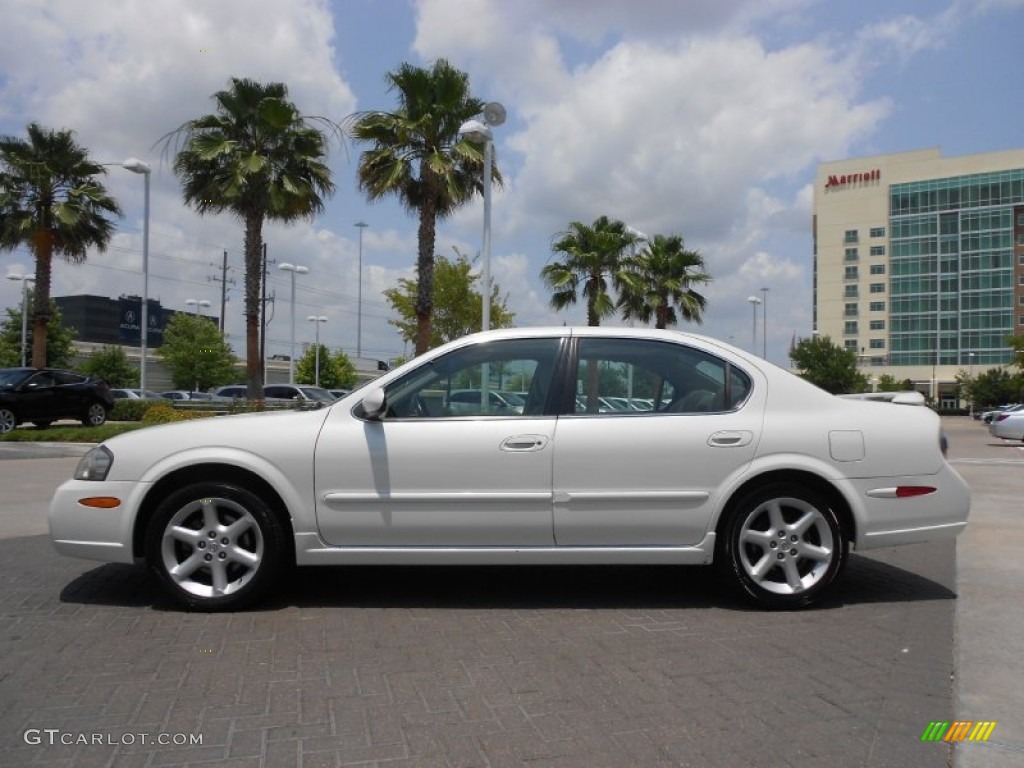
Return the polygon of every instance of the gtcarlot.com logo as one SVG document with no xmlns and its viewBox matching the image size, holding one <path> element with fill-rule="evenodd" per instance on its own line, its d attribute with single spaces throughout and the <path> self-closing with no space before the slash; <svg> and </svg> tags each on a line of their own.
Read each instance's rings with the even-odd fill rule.
<svg viewBox="0 0 1024 768">
<path fill-rule="evenodd" d="M 995 721 L 931 721 L 921 737 L 921 741 L 937 741 L 952 742 L 975 741 L 987 741 L 998 723 Z"/>
<path fill-rule="evenodd" d="M 58 745 L 102 745 L 113 746 L 130 745 L 195 746 L 203 744 L 203 734 L 169 733 L 79 733 L 54 729 L 45 729 L 31 728 L 24 731 L 23 738 L 25 743 L 32 746 L 41 745 L 51 746 Z"/>
</svg>

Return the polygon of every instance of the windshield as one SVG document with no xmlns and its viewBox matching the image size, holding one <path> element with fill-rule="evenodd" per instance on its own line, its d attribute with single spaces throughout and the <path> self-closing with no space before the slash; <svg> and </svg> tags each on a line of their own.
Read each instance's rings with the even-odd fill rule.
<svg viewBox="0 0 1024 768">
<path fill-rule="evenodd" d="M 337 399 L 326 390 L 316 387 L 303 387 L 299 389 L 308 399 L 315 400 L 327 403 L 332 403 Z"/>
</svg>

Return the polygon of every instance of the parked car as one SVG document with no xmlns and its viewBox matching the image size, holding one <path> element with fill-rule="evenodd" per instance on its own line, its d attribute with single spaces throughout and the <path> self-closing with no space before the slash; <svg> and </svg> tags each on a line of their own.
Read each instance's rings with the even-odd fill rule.
<svg viewBox="0 0 1024 768">
<path fill-rule="evenodd" d="M 160 399 L 160 394 L 150 390 L 143 390 L 135 388 L 115 388 L 110 390 L 112 396 L 116 399 Z"/>
<path fill-rule="evenodd" d="M 219 387 L 214 390 L 212 394 L 215 399 L 246 399 L 248 396 L 248 387 L 244 384 L 238 385 L 228 385 Z"/>
<path fill-rule="evenodd" d="M 77 419 L 87 426 L 96 426 L 104 424 L 115 401 L 106 383 L 100 379 L 58 369 L 9 368 L 0 370 L 0 434 L 6 434 L 23 422 L 31 422 L 40 427 L 47 427 L 54 421 L 61 419 Z"/>
<path fill-rule="evenodd" d="M 989 432 L 992 436 L 1005 439 L 1024 441 L 1024 409 L 1014 409 L 995 414 L 988 425 Z"/>
<path fill-rule="evenodd" d="M 168 596 L 188 608 L 231 610 L 256 601 L 278 583 L 288 564 L 716 564 L 737 589 L 764 607 L 803 607 L 828 594 L 851 549 L 863 550 L 955 536 L 966 526 L 970 490 L 940 452 L 940 417 L 921 405 L 841 399 L 739 348 L 698 335 L 645 328 L 561 328 L 507 329 L 468 336 L 430 351 L 323 409 L 232 416 L 160 426 L 116 436 L 91 450 L 52 499 L 49 520 L 55 547 L 64 554 L 125 563 L 145 561 Z M 526 394 L 523 412 L 461 416 L 430 409 L 427 401 L 442 392 L 512 369 Z M 637 381 L 658 382 L 659 403 L 648 412 L 575 412 L 576 393 L 589 402 L 600 398 L 604 385 L 622 391 L 613 374 L 591 377 L 595 364 L 604 372 L 633 368 Z"/>
<path fill-rule="evenodd" d="M 336 398 L 325 389 L 310 385 L 276 384 L 264 385 L 264 393 L 267 399 L 286 400 L 296 400 L 318 405 L 326 405 L 335 402 Z"/>
<path fill-rule="evenodd" d="M 1013 412 L 1024 409 L 1024 404 L 1007 404 L 994 409 L 982 412 L 981 419 L 985 424 L 990 424 L 995 416 L 1002 413 Z"/>
<path fill-rule="evenodd" d="M 346 396 L 350 394 L 351 390 L 345 389 L 328 389 L 329 393 L 336 399 L 339 399 Z"/>
<path fill-rule="evenodd" d="M 211 393 L 197 391 L 171 390 L 160 393 L 159 397 L 174 401 L 211 401 L 215 399 Z"/>
</svg>

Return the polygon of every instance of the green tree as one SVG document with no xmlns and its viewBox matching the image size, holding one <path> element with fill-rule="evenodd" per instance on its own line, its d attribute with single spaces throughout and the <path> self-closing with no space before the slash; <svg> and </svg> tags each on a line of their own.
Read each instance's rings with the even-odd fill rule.
<svg viewBox="0 0 1024 768">
<path fill-rule="evenodd" d="M 857 370 L 857 355 L 855 350 L 847 349 L 833 343 L 829 337 L 825 335 L 801 340 L 790 350 L 790 357 L 800 376 L 819 387 L 834 394 L 856 393 L 869 391 L 869 384 L 866 376 Z"/>
<path fill-rule="evenodd" d="M 357 376 L 355 368 L 349 357 L 340 349 L 333 356 L 325 345 L 320 344 L 319 361 L 320 365 L 319 386 L 328 389 L 351 389 L 357 381 Z M 311 385 L 316 382 L 316 346 L 311 344 L 309 348 L 296 364 L 296 382 Z"/>
<path fill-rule="evenodd" d="M 53 131 L 33 122 L 27 126 L 28 140 L 14 136 L 0 136 L 0 251 L 26 247 L 33 255 L 35 263 L 35 287 L 32 318 L 33 340 L 31 360 L 34 367 L 45 367 L 53 358 L 47 354 L 48 327 L 52 320 L 50 294 L 53 256 L 57 255 L 74 264 L 85 261 L 89 247 L 104 252 L 115 230 L 109 216 L 121 216 L 120 207 L 96 177 L 105 173 L 103 166 L 89 159 L 87 150 L 76 143 L 70 130 Z"/>
<path fill-rule="evenodd" d="M 633 234 L 623 222 L 600 216 L 591 226 L 578 221 L 571 222 L 567 230 L 557 235 L 552 247 L 553 253 L 563 255 L 563 260 L 545 265 L 541 271 L 541 277 L 552 292 L 550 305 L 557 311 L 575 304 L 581 298 L 586 302 L 588 326 L 599 326 L 601 319 L 615 313 L 616 303 L 611 294 L 610 288 L 622 293 L 624 285 L 632 279 L 622 253 L 638 241 L 638 236 Z"/>
<path fill-rule="evenodd" d="M 116 346 L 103 346 L 101 350 L 93 353 L 79 368 L 83 373 L 101 378 L 109 385 L 116 388 L 138 387 L 140 374 L 138 369 L 129 362 L 123 348 Z"/>
<path fill-rule="evenodd" d="M 878 392 L 896 392 L 905 390 L 904 382 L 900 381 L 890 374 L 882 374 L 878 380 Z"/>
<path fill-rule="evenodd" d="M 433 313 L 428 347 L 434 347 L 479 330 L 482 322 L 482 294 L 475 288 L 481 277 L 472 272 L 473 266 L 467 256 L 456 251 L 455 261 L 437 255 L 434 265 L 433 295 L 431 299 Z M 419 329 L 417 306 L 419 299 L 419 281 L 404 278 L 399 280 L 399 286 L 385 290 L 383 294 L 400 319 L 388 321 L 399 330 L 404 341 L 414 341 Z M 490 328 L 512 327 L 515 315 L 507 309 L 506 299 L 500 296 L 500 286 L 492 283 Z"/>
<path fill-rule="evenodd" d="M 326 161 L 327 135 L 315 126 L 319 122 L 337 130 L 337 126 L 323 118 L 303 116 L 288 98 L 287 86 L 281 82 L 264 84 L 248 79 L 231 78 L 229 89 L 215 92 L 216 112 L 192 119 L 164 137 L 165 147 L 173 141 L 185 144 L 174 158 L 174 170 L 182 184 L 184 202 L 201 214 L 230 212 L 244 224 L 246 348 L 246 372 L 249 397 L 262 399 L 262 371 L 259 346 L 260 283 L 263 252 L 262 227 L 266 220 L 288 223 L 312 217 L 324 208 L 324 197 L 333 194 L 334 186 Z"/>
<path fill-rule="evenodd" d="M 395 195 L 407 210 L 418 214 L 417 285 L 415 355 L 421 354 L 431 347 L 436 221 L 449 216 L 482 189 L 483 153 L 480 146 L 458 135 L 463 123 L 481 112 L 485 103 L 471 95 L 468 75 L 440 58 L 428 69 L 404 63 L 386 76 L 389 90 L 396 93 L 398 104 L 394 112 L 370 111 L 353 114 L 346 120 L 352 140 L 370 144 L 371 148 L 361 153 L 358 165 L 358 186 L 371 202 Z M 494 182 L 500 184 L 501 174 L 494 170 Z"/>
<path fill-rule="evenodd" d="M 972 398 L 976 408 L 989 408 L 1008 403 L 1020 402 L 1024 393 L 1024 377 L 1001 367 L 997 367 L 983 372 L 974 377 L 971 383 L 968 396 Z"/>
<path fill-rule="evenodd" d="M 235 359 L 230 346 L 224 340 L 216 324 L 209 319 L 195 314 L 176 313 L 165 327 L 163 344 L 157 352 L 170 369 L 174 386 L 181 389 L 203 391 L 210 388 L 230 383 L 235 377 Z"/>
<path fill-rule="evenodd" d="M 1011 364 L 1024 374 L 1024 335 L 1012 335 L 1006 338 L 1006 342 L 1011 349 L 1013 356 Z"/>
<path fill-rule="evenodd" d="M 74 340 L 77 334 L 76 328 L 64 326 L 61 313 L 55 302 L 51 300 L 49 306 L 50 319 L 46 327 L 47 342 L 45 346 L 46 356 L 42 367 L 67 368 L 74 354 Z M 0 324 L 0 367 L 16 367 L 21 365 L 21 344 L 22 312 L 20 306 L 16 308 L 6 308 L 6 318 Z M 34 349 L 33 340 L 35 330 L 30 322 L 27 326 L 27 349 Z M 31 289 L 29 295 L 29 305 L 33 306 Z M 34 360 L 26 361 L 34 367 Z"/>
<path fill-rule="evenodd" d="M 636 318 L 647 324 L 654 318 L 655 327 L 661 329 L 677 325 L 680 320 L 701 324 L 706 306 L 706 298 L 694 289 L 693 285 L 707 285 L 713 278 L 706 272 L 703 259 L 699 252 L 685 249 L 682 236 L 656 235 L 641 252 L 627 261 L 627 277 L 623 285 L 619 303 L 625 319 Z"/>
</svg>

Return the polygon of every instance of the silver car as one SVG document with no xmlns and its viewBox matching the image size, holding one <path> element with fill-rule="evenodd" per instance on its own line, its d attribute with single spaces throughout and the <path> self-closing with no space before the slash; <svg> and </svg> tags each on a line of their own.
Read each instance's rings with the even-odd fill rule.
<svg viewBox="0 0 1024 768">
<path fill-rule="evenodd" d="M 276 585 L 289 564 L 716 564 L 737 589 L 764 607 L 800 607 L 827 594 L 852 547 L 861 550 L 954 536 L 967 525 L 969 488 L 942 456 L 938 415 L 907 397 L 881 402 L 837 398 L 741 349 L 702 336 L 644 329 L 554 328 L 502 330 L 470 336 L 432 350 L 323 409 L 219 417 L 149 428 L 114 437 L 90 451 L 51 501 L 50 531 L 59 552 L 114 562 L 145 561 L 169 596 L 190 609 L 227 610 L 250 604 Z M 522 409 L 459 414 L 436 406 L 452 390 L 508 391 L 526 392 Z M 601 398 L 631 396 L 652 400 L 650 411 L 602 411 Z"/>
</svg>

